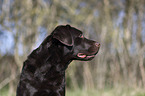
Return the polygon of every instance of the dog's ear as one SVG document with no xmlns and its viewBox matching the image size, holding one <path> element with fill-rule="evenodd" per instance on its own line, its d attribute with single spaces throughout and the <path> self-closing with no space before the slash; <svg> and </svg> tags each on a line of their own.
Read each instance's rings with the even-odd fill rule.
<svg viewBox="0 0 145 96">
<path fill-rule="evenodd" d="M 54 30 L 52 35 L 54 36 L 52 37 L 58 40 L 62 43 L 68 46 L 73 46 L 73 41 L 70 30 L 71 26 L 69 25 L 65 25 L 67 26 L 59 26 L 54 29 L 56 30 Z"/>
</svg>

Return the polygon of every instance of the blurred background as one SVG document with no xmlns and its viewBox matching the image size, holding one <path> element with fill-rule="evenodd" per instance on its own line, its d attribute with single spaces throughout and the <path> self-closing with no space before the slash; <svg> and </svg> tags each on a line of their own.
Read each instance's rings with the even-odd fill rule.
<svg viewBox="0 0 145 96">
<path fill-rule="evenodd" d="M 83 31 L 86 37 L 97 41 L 102 44 L 99 52 L 93 60 L 89 62 L 85 62 L 75 61 L 71 63 L 66 71 L 66 79 L 67 88 L 66 95 L 69 96 L 145 96 L 145 0 L 0 0 L 0 96 L 15 96 L 16 92 L 16 88 L 18 83 L 21 70 L 23 63 L 27 58 L 27 57 L 34 49 L 38 47 L 40 43 L 44 40 L 44 38 L 52 32 L 56 26 L 63 24 L 64 25 L 69 24 Z"/>
</svg>

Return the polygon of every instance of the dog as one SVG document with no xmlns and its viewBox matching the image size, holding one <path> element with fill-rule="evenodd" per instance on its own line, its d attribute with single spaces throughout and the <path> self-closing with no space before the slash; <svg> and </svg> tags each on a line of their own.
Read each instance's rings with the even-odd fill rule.
<svg viewBox="0 0 145 96">
<path fill-rule="evenodd" d="M 69 25 L 58 25 L 54 30 L 40 45 L 38 48 L 33 51 L 32 52 L 27 58 L 23 65 L 22 71 L 20 76 L 20 80 L 17 89 L 17 95 L 15 96 L 65 96 L 65 71 L 70 63 L 74 60 L 88 61 L 93 59 L 98 52 L 100 47 L 99 43 L 92 40 L 86 39 L 83 35 L 82 31 L 79 30 Z"/>
</svg>

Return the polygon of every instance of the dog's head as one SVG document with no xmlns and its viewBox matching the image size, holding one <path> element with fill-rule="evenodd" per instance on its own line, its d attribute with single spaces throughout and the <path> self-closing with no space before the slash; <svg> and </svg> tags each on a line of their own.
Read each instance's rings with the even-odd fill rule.
<svg viewBox="0 0 145 96">
<path fill-rule="evenodd" d="M 57 40 L 65 46 L 67 46 L 65 47 L 69 49 L 67 50 L 70 50 L 72 60 L 80 60 L 85 61 L 93 59 L 96 54 L 98 53 L 100 46 L 100 44 L 99 43 L 92 40 L 86 39 L 81 31 L 75 28 L 70 26 L 71 25 L 61 26 L 63 25 L 56 27 L 54 31 L 53 31 L 51 35 Z M 68 51 L 67 52 L 68 54 Z"/>
</svg>

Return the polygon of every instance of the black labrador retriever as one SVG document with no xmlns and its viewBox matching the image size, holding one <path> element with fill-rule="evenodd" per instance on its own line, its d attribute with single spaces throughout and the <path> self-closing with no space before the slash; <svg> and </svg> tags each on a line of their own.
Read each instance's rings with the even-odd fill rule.
<svg viewBox="0 0 145 96">
<path fill-rule="evenodd" d="M 94 41 L 86 39 L 83 35 L 81 31 L 69 25 L 64 26 L 62 25 L 57 27 L 56 27 L 52 33 L 43 41 L 41 45 L 30 54 L 27 59 L 24 63 L 22 71 L 20 78 L 20 81 L 17 90 L 17 96 L 65 96 L 65 71 L 69 64 L 72 60 L 78 60 L 87 61 L 93 59 L 96 54 L 97 54 L 99 50 L 100 44 Z"/>
</svg>

